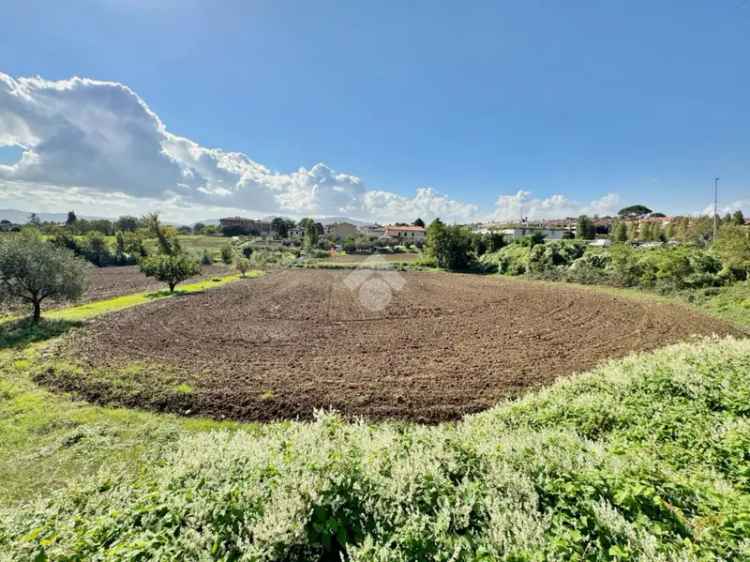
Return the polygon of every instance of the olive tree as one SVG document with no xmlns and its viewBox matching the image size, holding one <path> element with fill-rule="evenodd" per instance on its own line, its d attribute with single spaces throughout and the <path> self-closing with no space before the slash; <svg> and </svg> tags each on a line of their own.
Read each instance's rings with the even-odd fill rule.
<svg viewBox="0 0 750 562">
<path fill-rule="evenodd" d="M 25 232 L 0 241 L 0 295 L 4 301 L 28 303 L 32 306 L 32 322 L 37 323 L 41 317 L 41 303 L 48 298 L 64 300 L 78 300 L 88 285 L 88 266 L 85 261 L 75 256 L 71 250 L 54 246 L 37 235 Z"/>
<path fill-rule="evenodd" d="M 161 254 L 142 259 L 140 263 L 140 269 L 146 276 L 153 277 L 167 284 L 171 294 L 177 284 L 189 278 L 198 274 L 201 270 L 199 261 L 185 254 L 169 255 Z"/>
</svg>

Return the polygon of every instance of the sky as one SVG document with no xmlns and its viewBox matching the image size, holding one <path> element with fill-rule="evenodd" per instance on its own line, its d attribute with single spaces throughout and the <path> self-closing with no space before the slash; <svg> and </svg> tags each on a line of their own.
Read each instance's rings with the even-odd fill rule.
<svg viewBox="0 0 750 562">
<path fill-rule="evenodd" d="M 186 222 L 235 214 L 247 216 L 343 216 L 381 222 L 435 218 L 458 222 L 609 214 L 636 202 L 669 214 L 701 213 L 711 207 L 714 177 L 720 177 L 720 209 L 750 211 L 750 0 L 689 1 L 414 1 L 160 0 L 76 0 L 72 2 L 8 0 L 0 8 L 0 208 L 113 216 L 160 210 L 167 221 Z"/>
</svg>

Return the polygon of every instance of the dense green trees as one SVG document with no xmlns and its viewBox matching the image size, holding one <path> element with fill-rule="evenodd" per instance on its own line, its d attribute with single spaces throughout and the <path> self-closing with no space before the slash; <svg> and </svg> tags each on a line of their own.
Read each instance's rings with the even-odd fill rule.
<svg viewBox="0 0 750 562">
<path fill-rule="evenodd" d="M 576 238 L 586 240 L 591 240 L 595 238 L 596 233 L 596 229 L 594 224 L 590 217 L 586 215 L 582 215 L 578 217 L 576 225 Z"/>
<path fill-rule="evenodd" d="M 626 207 L 617 212 L 619 216 L 639 216 L 646 215 L 652 213 L 652 210 L 645 206 L 641 204 L 638 204 Z"/>
<path fill-rule="evenodd" d="M 436 260 L 438 266 L 450 270 L 466 270 L 474 263 L 476 257 L 474 246 L 475 236 L 466 227 L 455 225 L 446 225 L 439 219 L 435 219 L 426 230 L 425 252 Z"/>
<path fill-rule="evenodd" d="M 72 300 L 80 298 L 87 286 L 87 267 L 84 261 L 78 258 L 68 249 L 55 246 L 44 240 L 38 234 L 31 232 L 23 232 L 0 240 L 0 296 L 4 301 L 29 303 L 32 307 L 32 322 L 38 322 L 41 317 L 41 305 L 44 300 L 50 298 Z"/>
<path fill-rule="evenodd" d="M 744 227 L 733 225 L 727 225 L 721 227 L 717 241 L 714 243 L 712 248 L 721 259 L 727 272 L 741 279 L 747 279 L 750 274 L 750 230 Z"/>
<path fill-rule="evenodd" d="M 275 217 L 271 222 L 271 228 L 275 235 L 280 238 L 287 238 L 288 234 L 289 226 L 288 221 L 281 217 Z"/>
</svg>

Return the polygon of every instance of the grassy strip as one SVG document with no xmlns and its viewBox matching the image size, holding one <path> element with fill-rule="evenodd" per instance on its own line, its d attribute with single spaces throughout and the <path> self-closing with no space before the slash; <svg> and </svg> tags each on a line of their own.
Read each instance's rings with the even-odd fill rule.
<svg viewBox="0 0 750 562">
<path fill-rule="evenodd" d="M 173 294 L 167 291 L 135 293 L 54 310 L 44 313 L 45 317 L 51 320 L 80 321 L 106 313 L 121 310 L 142 304 L 165 298 L 194 293 L 222 286 L 240 279 L 239 273 L 220 277 L 216 277 L 195 283 L 182 285 Z M 263 271 L 252 271 L 247 273 L 246 278 L 254 278 L 263 275 Z"/>
<path fill-rule="evenodd" d="M 321 415 L 316 423 L 269 424 L 250 436 L 242 431 L 202 431 L 219 425 L 190 428 L 191 421 L 84 405 L 65 406 L 56 398 L 50 402 L 79 424 L 67 427 L 43 408 L 50 399 L 32 388 L 11 397 L 22 429 L 11 437 L 13 448 L 26 447 L 27 469 L 68 459 L 73 467 L 85 467 L 75 455 L 87 458 L 112 452 L 115 461 L 132 448 L 137 454 L 136 466 L 107 462 L 98 475 L 79 480 L 76 485 L 42 503 L 9 508 L 0 520 L 0 547 L 14 559 L 133 559 L 137 558 L 251 560 L 397 560 L 737 560 L 750 558 L 750 341 L 726 339 L 683 344 L 622 360 L 455 424 L 439 426 L 349 424 L 332 415 Z M 15 374 L 25 381 L 24 364 L 15 364 Z"/>
<path fill-rule="evenodd" d="M 319 269 L 342 270 L 365 269 L 378 271 L 383 270 L 410 271 L 442 271 L 441 269 L 433 267 L 419 265 L 416 261 L 397 262 L 399 261 L 376 262 L 369 262 L 365 261 L 355 262 L 339 262 L 312 261 L 299 264 L 295 264 L 294 267 L 306 269 Z"/>
</svg>

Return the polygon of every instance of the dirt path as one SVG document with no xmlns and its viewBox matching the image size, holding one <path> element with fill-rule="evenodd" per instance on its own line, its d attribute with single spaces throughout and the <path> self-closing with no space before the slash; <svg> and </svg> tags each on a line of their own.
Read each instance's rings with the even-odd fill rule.
<svg viewBox="0 0 750 562">
<path fill-rule="evenodd" d="M 117 369 L 133 361 L 162 365 L 174 370 L 193 389 L 188 402 L 191 413 L 247 420 L 310 418 L 314 408 L 334 408 L 344 413 L 379 419 L 392 417 L 431 422 L 454 419 L 489 407 L 505 398 L 636 350 L 649 350 L 696 335 L 736 333 L 729 325 L 673 305 L 640 302 L 559 284 L 551 286 L 492 277 L 437 273 L 396 273 L 404 286 L 392 292 L 390 304 L 380 311 L 363 305 L 359 292 L 361 284 L 352 291 L 346 279 L 352 272 L 325 270 L 280 271 L 258 279 L 187 297 L 157 302 L 103 317 L 70 344 L 76 355 L 94 367 Z M 185 396 L 178 401 L 138 404 L 177 412 L 185 408 Z M 92 399 L 102 399 L 101 388 L 89 393 L 85 386 L 74 389 Z M 133 397 L 119 401 L 133 406 Z M 369 281 L 381 274 L 370 273 Z"/>
</svg>

